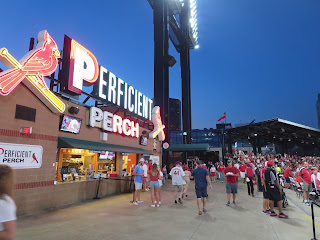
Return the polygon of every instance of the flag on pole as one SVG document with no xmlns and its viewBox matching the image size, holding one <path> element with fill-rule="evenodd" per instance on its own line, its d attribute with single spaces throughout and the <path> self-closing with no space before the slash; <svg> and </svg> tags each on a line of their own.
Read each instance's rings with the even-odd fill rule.
<svg viewBox="0 0 320 240">
<path fill-rule="evenodd" d="M 216 122 L 222 121 L 221 120 L 226 118 L 226 113 L 225 111 L 221 118 L 218 118 L 220 119 Z"/>
</svg>

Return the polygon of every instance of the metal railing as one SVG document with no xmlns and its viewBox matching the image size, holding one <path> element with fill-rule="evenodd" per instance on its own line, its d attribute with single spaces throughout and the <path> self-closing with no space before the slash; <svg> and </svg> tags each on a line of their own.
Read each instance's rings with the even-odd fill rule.
<svg viewBox="0 0 320 240">
<path fill-rule="evenodd" d="M 320 205 L 318 203 L 314 202 L 312 202 L 311 205 L 312 220 L 313 230 L 313 238 L 310 240 L 317 240 L 316 235 L 315 226 L 314 213 L 314 209 L 313 205 L 315 205 L 319 207 L 320 207 Z"/>
</svg>

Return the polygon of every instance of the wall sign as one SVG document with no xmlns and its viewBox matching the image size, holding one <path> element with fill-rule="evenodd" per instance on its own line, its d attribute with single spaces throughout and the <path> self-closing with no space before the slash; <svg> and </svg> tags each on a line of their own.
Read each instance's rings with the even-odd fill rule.
<svg viewBox="0 0 320 240">
<path fill-rule="evenodd" d="M 122 134 L 133 137 L 139 138 L 139 124 L 132 121 L 128 119 L 123 119 L 119 116 L 115 114 L 113 114 L 107 111 L 103 111 L 99 108 L 95 107 L 91 107 L 90 109 L 89 116 L 89 121 L 88 125 L 92 127 L 96 127 L 101 128 L 106 131 L 111 132 Z"/>
<path fill-rule="evenodd" d="M 62 84 L 63 91 L 76 95 L 80 95 L 84 84 L 92 84 L 94 83 L 92 95 L 101 102 L 106 102 L 111 103 L 147 119 L 151 120 L 151 113 L 153 101 L 112 73 L 102 66 L 99 66 L 95 56 L 91 52 L 74 40 L 66 36 L 65 35 L 64 46 L 64 53 L 62 73 L 64 77 L 62 78 L 64 82 Z"/>
<path fill-rule="evenodd" d="M 35 49 L 30 51 L 19 61 L 18 61 L 10 54 L 6 48 L 0 48 L 0 61 L 9 69 L 0 73 L 0 95 L 9 95 L 22 81 L 53 113 L 62 113 L 65 109 L 64 103 L 50 91 L 43 77 L 54 73 L 58 65 L 58 58 L 60 58 L 60 54 L 57 45 L 51 36 L 50 36 L 45 29 L 38 34 L 38 43 Z"/>
<path fill-rule="evenodd" d="M 42 146 L 36 145 L 28 145 L 20 144 L 4 143 L 0 142 L 0 164 L 6 164 L 15 169 L 38 168 L 40 168 L 42 164 L 42 158 L 43 150 Z"/>
</svg>

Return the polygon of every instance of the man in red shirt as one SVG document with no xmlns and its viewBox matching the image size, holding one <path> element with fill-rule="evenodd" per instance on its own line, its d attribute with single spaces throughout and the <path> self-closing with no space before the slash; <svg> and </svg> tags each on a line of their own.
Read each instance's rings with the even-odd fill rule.
<svg viewBox="0 0 320 240">
<path fill-rule="evenodd" d="M 237 183 L 237 179 L 239 176 L 239 171 L 235 166 L 234 168 L 233 162 L 232 160 L 228 160 L 228 167 L 224 169 L 224 172 L 227 179 L 226 182 L 227 203 L 227 204 L 225 205 L 230 206 L 230 204 L 231 192 L 233 195 L 233 204 L 236 205 L 235 200 L 236 200 L 237 188 L 238 187 Z"/>
<path fill-rule="evenodd" d="M 218 165 L 218 169 L 220 176 L 221 182 L 224 182 L 224 173 L 225 167 L 223 163 L 221 161 L 219 167 Z"/>
<path fill-rule="evenodd" d="M 254 197 L 254 193 L 253 178 L 254 174 L 253 176 L 253 169 L 250 163 L 247 163 L 247 167 L 245 171 L 245 173 L 247 184 L 248 194 L 249 196 L 251 192 L 252 197 Z"/>
<path fill-rule="evenodd" d="M 239 167 L 240 172 L 240 176 L 243 181 L 244 184 L 245 182 L 245 172 L 246 166 L 242 161 L 242 163 Z"/>
<path fill-rule="evenodd" d="M 290 188 L 291 181 L 290 180 L 291 174 L 292 176 L 291 170 L 292 166 L 288 166 L 285 170 L 284 173 L 284 177 L 286 181 L 285 187 L 288 188 Z"/>
<path fill-rule="evenodd" d="M 304 201 L 307 206 L 310 206 L 309 196 L 309 192 L 313 191 L 312 190 L 312 182 L 311 178 L 312 172 L 309 168 L 308 170 L 309 165 L 308 162 L 304 162 L 304 168 L 302 168 L 298 174 L 299 177 L 302 181 L 303 179 L 303 184 L 302 189 L 304 193 Z"/>
</svg>

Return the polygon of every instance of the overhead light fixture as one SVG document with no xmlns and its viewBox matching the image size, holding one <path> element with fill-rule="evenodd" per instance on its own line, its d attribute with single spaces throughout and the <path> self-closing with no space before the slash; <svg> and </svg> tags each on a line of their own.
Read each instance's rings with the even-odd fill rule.
<svg viewBox="0 0 320 240">
<path fill-rule="evenodd" d="M 171 67 L 172 67 L 176 64 L 176 60 L 173 56 L 169 55 L 168 54 L 165 58 L 165 62 Z"/>
<path fill-rule="evenodd" d="M 69 113 L 74 114 L 78 114 L 79 113 L 79 109 L 80 108 L 76 107 L 73 106 L 69 108 L 68 111 Z"/>
</svg>

